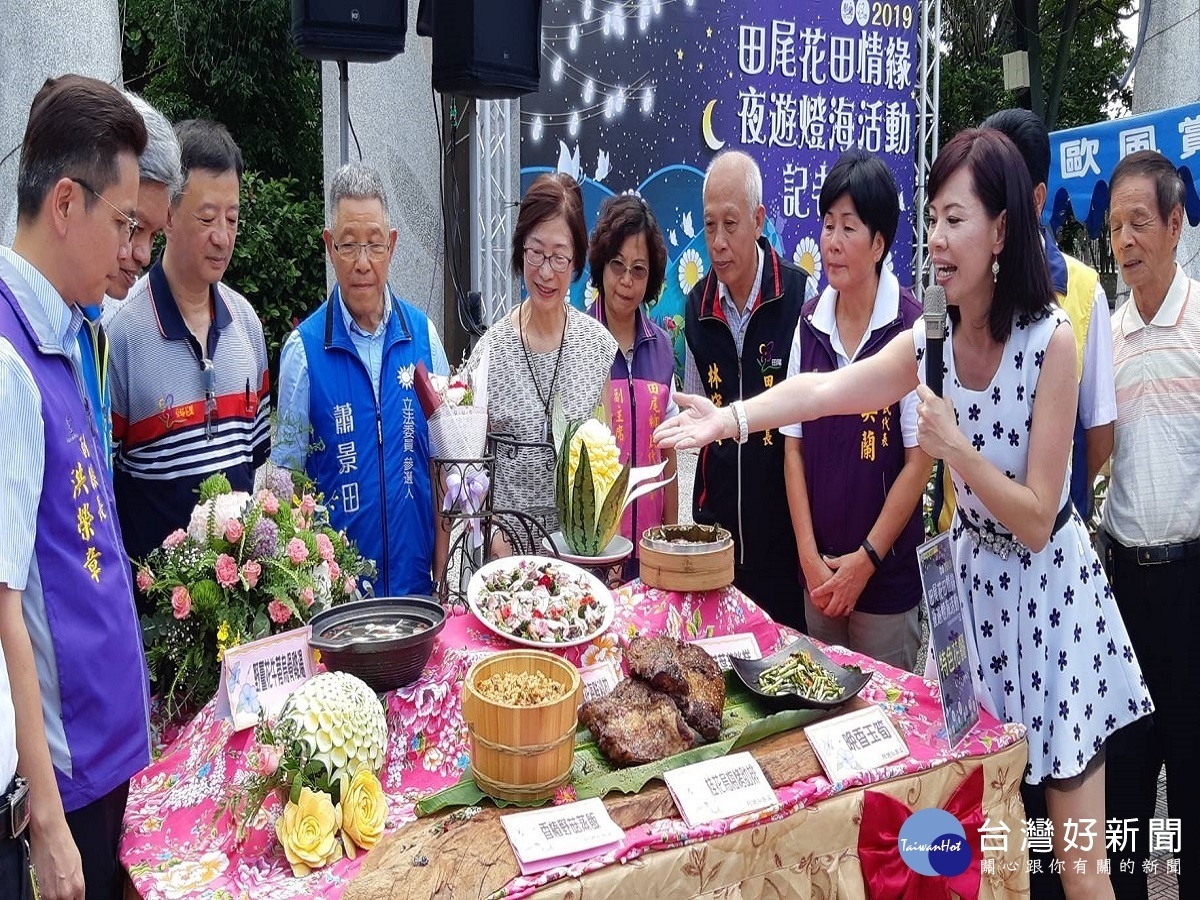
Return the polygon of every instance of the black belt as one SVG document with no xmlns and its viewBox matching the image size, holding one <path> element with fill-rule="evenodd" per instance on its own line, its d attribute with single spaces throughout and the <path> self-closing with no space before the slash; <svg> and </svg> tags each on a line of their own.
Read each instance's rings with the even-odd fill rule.
<svg viewBox="0 0 1200 900">
<path fill-rule="evenodd" d="M 1137 547 L 1128 547 L 1120 543 L 1109 535 L 1109 548 L 1115 560 L 1146 566 L 1176 562 L 1200 557 L 1200 538 L 1185 542 Z"/>
<path fill-rule="evenodd" d="M 16 775 L 0 800 L 0 840 L 8 840 L 20 837 L 25 831 L 29 821 L 28 788 L 26 780 Z"/>
<path fill-rule="evenodd" d="M 1017 549 L 1028 549 L 1010 533 L 981 528 L 966 517 L 959 508 L 958 518 L 976 544 L 985 547 L 1003 559 L 1007 559 L 1010 553 Z M 1072 500 L 1068 498 L 1056 516 L 1051 533 L 1052 538 L 1071 519 L 1073 512 Z"/>
</svg>

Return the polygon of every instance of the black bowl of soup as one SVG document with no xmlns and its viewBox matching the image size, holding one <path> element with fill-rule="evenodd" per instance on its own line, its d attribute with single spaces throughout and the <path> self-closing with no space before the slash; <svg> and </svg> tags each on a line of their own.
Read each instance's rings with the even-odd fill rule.
<svg viewBox="0 0 1200 900">
<path fill-rule="evenodd" d="M 311 619 L 309 644 L 321 653 L 321 660 L 329 670 L 346 672 L 357 676 L 379 693 L 409 685 L 419 678 L 432 652 L 436 637 L 445 624 L 445 610 L 434 597 L 410 595 L 367 599 L 343 604 L 317 614 Z"/>
</svg>

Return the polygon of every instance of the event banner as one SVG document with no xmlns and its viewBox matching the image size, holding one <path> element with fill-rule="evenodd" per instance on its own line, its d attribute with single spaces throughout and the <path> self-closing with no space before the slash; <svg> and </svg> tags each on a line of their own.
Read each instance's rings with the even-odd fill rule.
<svg viewBox="0 0 1200 900">
<path fill-rule="evenodd" d="M 911 283 L 919 51 L 917 3 L 873 0 L 769 0 L 736 4 L 712 0 L 560 0 L 543 5 L 541 91 L 521 99 L 522 191 L 543 170 L 565 170 L 581 180 L 589 229 L 605 197 L 636 190 L 654 211 L 666 238 L 669 261 L 662 295 L 649 299 L 652 316 L 674 337 L 678 363 L 682 364 L 683 303 L 687 292 L 708 270 L 701 195 L 704 168 L 720 149 L 741 149 L 757 158 L 764 176 L 765 234 L 778 251 L 822 280 L 818 197 L 829 169 L 844 150 L 858 146 L 881 156 L 895 174 L 902 212 L 889 263 L 904 284 Z M 572 288 L 572 303 L 585 308 L 594 297 L 587 274 Z"/>
</svg>

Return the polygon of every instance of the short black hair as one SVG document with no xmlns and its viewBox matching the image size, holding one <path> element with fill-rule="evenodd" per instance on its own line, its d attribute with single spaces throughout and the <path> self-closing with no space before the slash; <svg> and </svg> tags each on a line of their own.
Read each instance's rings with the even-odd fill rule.
<svg viewBox="0 0 1200 900">
<path fill-rule="evenodd" d="M 1024 161 L 1034 187 L 1048 183 L 1051 154 L 1049 131 L 1041 118 L 1031 111 L 1021 108 L 1004 109 L 988 117 L 982 124 L 981 128 L 991 128 L 1004 134 L 1016 147 Z"/>
<path fill-rule="evenodd" d="M 899 198 L 897 186 L 891 171 L 882 159 L 864 150 L 856 148 L 844 152 L 826 176 L 818 200 L 819 215 L 823 219 L 833 205 L 844 195 L 849 195 L 859 218 L 867 227 L 873 237 L 877 233 L 884 237 L 884 251 L 876 265 L 877 275 L 882 271 L 884 260 L 894 240 L 899 218 Z"/>
<path fill-rule="evenodd" d="M 1109 181 L 1110 196 L 1114 191 L 1121 179 L 1131 177 L 1148 177 L 1154 182 L 1158 210 L 1161 220 L 1165 223 L 1176 206 L 1183 208 L 1186 203 L 1186 188 L 1175 164 L 1158 151 L 1143 150 L 1126 155 L 1115 167 Z"/>
<path fill-rule="evenodd" d="M 240 183 L 244 170 L 243 155 L 224 124 L 205 119 L 191 119 L 177 123 L 175 130 L 180 145 L 183 182 L 180 194 L 185 190 L 192 169 L 199 169 L 218 174 L 234 171 Z M 175 197 L 172 201 L 177 202 L 179 198 Z"/>
<path fill-rule="evenodd" d="M 667 255 L 661 229 L 647 203 L 639 195 L 623 194 L 606 199 L 602 205 L 599 218 L 591 238 L 588 254 L 591 282 L 602 298 L 604 268 L 617 256 L 627 238 L 644 233 L 647 246 L 648 274 L 644 302 L 652 303 L 658 298 L 664 283 Z"/>
<path fill-rule="evenodd" d="M 33 99 L 21 148 L 17 185 L 18 220 L 35 221 L 43 202 L 56 183 L 65 177 L 79 178 L 100 194 L 119 178 L 118 157 L 126 152 L 137 158 L 145 151 L 147 139 L 145 124 L 141 116 L 121 91 L 98 79 L 72 74 L 46 80 Z M 84 208 L 90 208 L 95 198 L 85 191 Z"/>
</svg>

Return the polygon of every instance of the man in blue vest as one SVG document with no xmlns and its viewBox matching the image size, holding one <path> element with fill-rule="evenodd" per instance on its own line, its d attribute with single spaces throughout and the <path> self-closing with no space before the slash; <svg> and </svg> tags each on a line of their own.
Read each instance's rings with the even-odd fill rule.
<svg viewBox="0 0 1200 900">
<path fill-rule="evenodd" d="M 345 529 L 364 555 L 375 560 L 378 572 L 374 588 L 378 596 L 431 592 L 445 562 L 449 534 L 438 525 L 430 476 L 428 429 L 414 386 L 414 369 L 420 361 L 434 374 L 449 375 L 449 365 L 435 327 L 422 312 L 394 295 L 386 282 L 398 232 L 391 227 L 382 179 L 374 169 L 358 164 L 341 167 L 331 181 L 329 204 L 331 224 L 322 236 L 338 282 L 329 298 L 290 335 L 281 353 L 278 422 L 272 459 L 277 465 L 306 470 L 325 496 L 333 525 Z"/>
<path fill-rule="evenodd" d="M 70 75 L 48 81 L 33 101 L 21 151 L 18 179 L 18 223 L 12 248 L 0 250 L 0 447 L 20 449 L 0 457 L 0 640 L 11 681 L 19 772 L 29 783 L 31 860 L 43 898 L 117 900 L 124 885 L 117 852 L 130 777 L 149 763 L 148 682 L 130 576 L 96 423 L 86 396 L 77 335 L 84 319 L 80 305 L 98 306 L 109 282 L 129 261 L 131 240 L 137 228 L 138 159 L 147 141 L 143 119 L 117 89 L 93 79 Z"/>
</svg>

